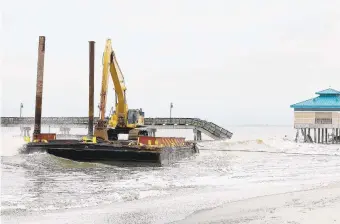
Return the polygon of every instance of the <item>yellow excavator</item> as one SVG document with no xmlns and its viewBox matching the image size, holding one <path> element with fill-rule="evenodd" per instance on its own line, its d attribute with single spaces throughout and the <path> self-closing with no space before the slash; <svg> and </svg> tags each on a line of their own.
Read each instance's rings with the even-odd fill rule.
<svg viewBox="0 0 340 224">
<path fill-rule="evenodd" d="M 128 134 L 128 140 L 137 140 L 138 136 L 147 136 L 148 134 L 144 124 L 144 112 L 140 109 L 128 109 L 126 98 L 126 89 L 124 77 L 119 66 L 114 52 L 112 49 L 111 39 L 107 39 L 103 56 L 103 61 L 102 82 L 100 98 L 100 114 L 99 119 L 94 129 L 94 135 L 97 139 L 101 139 L 105 141 L 111 141 L 118 140 L 118 134 Z M 105 117 L 107 99 L 108 77 L 109 72 L 113 81 L 115 93 L 115 110 L 110 116 L 108 120 Z"/>
</svg>

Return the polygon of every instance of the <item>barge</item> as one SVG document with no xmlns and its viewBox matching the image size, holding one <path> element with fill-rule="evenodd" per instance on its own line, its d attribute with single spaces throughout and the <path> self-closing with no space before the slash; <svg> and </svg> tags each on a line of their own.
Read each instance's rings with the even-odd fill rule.
<svg viewBox="0 0 340 224">
<path fill-rule="evenodd" d="M 189 157 L 199 152 L 199 151 L 195 142 L 188 142 L 181 138 L 153 137 L 144 136 L 139 138 L 138 141 L 124 141 L 124 140 L 112 142 L 90 142 L 82 140 L 66 139 L 32 142 L 27 143 L 24 148 L 23 153 L 46 152 L 52 155 L 80 162 L 96 162 L 110 164 L 125 164 L 154 165 L 159 166 L 168 165 L 184 158 Z M 167 144 L 162 144 L 154 145 L 156 141 L 161 142 L 167 141 L 173 143 Z"/>
</svg>

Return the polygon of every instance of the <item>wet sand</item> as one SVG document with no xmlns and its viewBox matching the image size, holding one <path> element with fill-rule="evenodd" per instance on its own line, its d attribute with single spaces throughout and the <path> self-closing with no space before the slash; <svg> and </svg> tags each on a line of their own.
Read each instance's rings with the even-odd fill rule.
<svg viewBox="0 0 340 224">
<path fill-rule="evenodd" d="M 176 223 L 233 223 L 241 224 L 245 223 L 250 224 L 258 224 L 262 223 L 279 224 L 285 223 L 296 224 L 331 224 L 340 223 L 340 183 L 336 183 L 325 187 L 305 191 L 301 191 L 257 197 L 229 203 L 223 206 L 214 209 L 198 212 Z"/>
</svg>

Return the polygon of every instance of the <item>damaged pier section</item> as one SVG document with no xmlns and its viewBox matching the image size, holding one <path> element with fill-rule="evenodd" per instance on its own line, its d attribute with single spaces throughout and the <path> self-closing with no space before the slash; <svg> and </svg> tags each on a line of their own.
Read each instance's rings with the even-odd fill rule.
<svg viewBox="0 0 340 224">
<path fill-rule="evenodd" d="M 297 103 L 290 106 L 292 108 L 294 108 L 294 128 L 297 129 L 296 137 L 296 141 L 298 141 L 300 132 L 305 142 L 312 143 L 335 144 L 340 144 L 340 91 L 330 88 L 321 91 L 315 93 L 320 96 L 314 98 Z"/>
</svg>

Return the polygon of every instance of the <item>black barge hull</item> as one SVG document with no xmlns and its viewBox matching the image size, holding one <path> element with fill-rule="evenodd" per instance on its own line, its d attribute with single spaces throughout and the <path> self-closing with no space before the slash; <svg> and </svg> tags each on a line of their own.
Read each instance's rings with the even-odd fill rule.
<svg viewBox="0 0 340 224">
<path fill-rule="evenodd" d="M 167 165 L 179 160 L 190 156 L 198 152 L 197 151 L 196 147 L 191 146 L 175 147 L 150 148 L 146 147 L 122 145 L 114 145 L 106 143 L 84 143 L 74 140 L 57 140 L 59 141 L 44 143 L 28 143 L 25 147 L 24 153 L 46 152 L 55 156 L 82 162 L 99 162 L 113 164 L 117 163 L 124 164 L 126 163 L 141 164 Z"/>
</svg>

